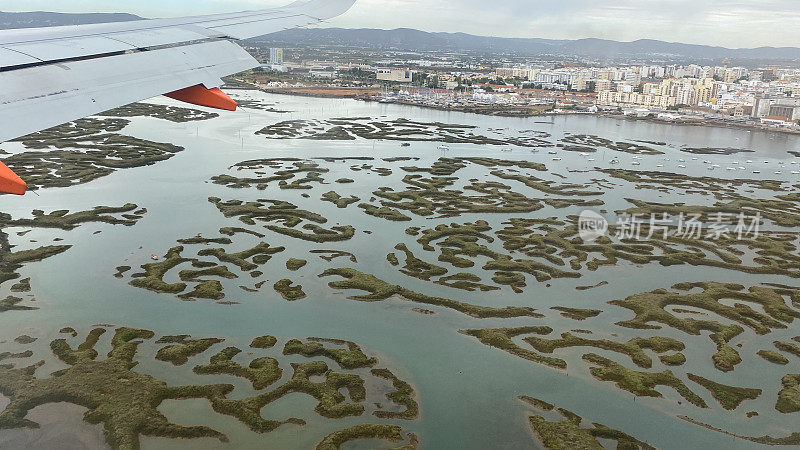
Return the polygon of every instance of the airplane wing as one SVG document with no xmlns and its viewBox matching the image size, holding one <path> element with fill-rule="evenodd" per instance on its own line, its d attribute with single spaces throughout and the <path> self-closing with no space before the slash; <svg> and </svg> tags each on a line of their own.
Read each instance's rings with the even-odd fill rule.
<svg viewBox="0 0 800 450">
<path fill-rule="evenodd" d="M 236 109 L 236 103 L 219 90 L 222 77 L 256 67 L 260 64 L 233 41 L 316 23 L 343 14 L 354 4 L 355 0 L 299 0 L 284 7 L 235 13 L 127 22 L 0 31 L 0 143 L 5 141 L 141 100 L 164 94 L 176 99 L 199 105 L 230 110 Z M 26 183 L 0 162 L 0 192 L 22 195 L 26 189 Z"/>
</svg>

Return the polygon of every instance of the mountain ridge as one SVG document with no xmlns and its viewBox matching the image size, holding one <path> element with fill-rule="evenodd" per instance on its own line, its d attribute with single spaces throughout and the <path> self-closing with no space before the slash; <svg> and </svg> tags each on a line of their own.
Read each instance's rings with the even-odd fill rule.
<svg viewBox="0 0 800 450">
<path fill-rule="evenodd" d="M 387 50 L 504 53 L 531 56 L 549 55 L 589 57 L 603 59 L 626 58 L 644 58 L 654 60 L 720 60 L 724 59 L 757 61 L 800 61 L 800 47 L 775 47 L 767 46 L 735 49 L 718 46 L 672 42 L 650 39 L 642 39 L 626 42 L 595 38 L 586 38 L 573 40 L 538 38 L 509 38 L 482 36 L 461 32 L 428 32 L 410 28 L 399 28 L 391 30 L 368 28 L 349 29 L 337 28 L 302 28 L 282 31 L 257 39 L 257 41 L 288 45 L 344 46 Z M 28 12 L 0 12 L 0 29 L 9 29 L 141 20 L 139 16 L 122 13 L 58 13 L 42 11 Z"/>
<path fill-rule="evenodd" d="M 72 25 L 78 25 L 98 23 L 119 22 L 137 20 L 141 20 L 142 18 L 133 14 L 121 13 L 59 13 L 42 11 L 22 12 L 0 12 L 0 29 L 38 28 L 42 27 Z"/>
<path fill-rule="evenodd" d="M 502 52 L 535 55 L 591 56 L 603 58 L 625 56 L 668 56 L 701 59 L 723 59 L 800 60 L 800 47 L 784 47 L 730 48 L 699 44 L 690 44 L 649 39 L 641 39 L 627 42 L 593 38 L 570 40 L 539 38 L 508 38 L 481 36 L 464 33 L 427 32 L 408 28 L 400 28 L 391 30 L 369 29 L 316 28 L 287 30 L 262 37 L 258 41 L 294 44 L 317 45 L 335 45 L 382 49 L 429 51 L 455 51 Z"/>
</svg>

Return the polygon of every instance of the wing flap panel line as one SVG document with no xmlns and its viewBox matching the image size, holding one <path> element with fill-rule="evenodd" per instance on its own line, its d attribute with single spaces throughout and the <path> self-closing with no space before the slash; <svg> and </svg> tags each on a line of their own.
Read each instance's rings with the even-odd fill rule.
<svg viewBox="0 0 800 450">
<path fill-rule="evenodd" d="M 30 64 L 35 64 L 40 62 L 39 60 L 30 55 L 25 54 L 21 52 L 0 47 L 0 68 L 7 65 L 12 66 L 18 66 Z"/>
<path fill-rule="evenodd" d="M 266 29 L 267 33 L 276 32 L 298 27 L 298 24 L 307 25 L 318 23 L 318 19 L 305 15 L 292 15 L 280 17 L 271 18 L 267 24 L 262 20 L 254 19 L 237 21 L 213 26 L 208 29 L 231 38 L 240 40 L 262 35 Z"/>
<path fill-rule="evenodd" d="M 140 48 L 155 47 L 163 45 L 178 44 L 184 42 L 198 41 L 210 38 L 208 31 L 202 33 L 197 30 L 190 27 L 181 27 L 179 28 L 161 28 L 131 32 L 125 32 L 115 33 L 107 35 L 109 38 L 124 42 L 136 48 Z"/>
<path fill-rule="evenodd" d="M 8 45 L 4 45 L 3 48 L 25 54 L 29 55 L 42 61 L 49 61 L 60 60 L 70 58 L 77 58 L 95 55 L 108 54 L 122 52 L 136 49 L 136 47 L 121 41 L 102 36 L 103 37 L 87 37 L 36 43 L 27 43 Z"/>
</svg>

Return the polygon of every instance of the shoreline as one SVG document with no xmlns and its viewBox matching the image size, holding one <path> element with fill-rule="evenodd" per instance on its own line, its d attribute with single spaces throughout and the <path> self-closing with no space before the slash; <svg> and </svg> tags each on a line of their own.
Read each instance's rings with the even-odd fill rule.
<svg viewBox="0 0 800 450">
<path fill-rule="evenodd" d="M 613 113 L 585 113 L 585 114 L 628 121 L 640 121 L 663 124 L 667 124 L 698 127 L 711 127 L 735 129 L 754 131 L 771 132 L 783 134 L 797 135 L 800 134 L 800 130 L 795 130 L 779 128 L 773 128 L 755 124 L 749 124 L 729 122 L 723 120 L 707 119 L 687 119 L 669 120 L 652 117 L 637 118 Z M 584 114 L 584 113 L 571 113 L 572 114 Z M 568 112 L 562 115 L 568 115 Z"/>
<path fill-rule="evenodd" d="M 330 88 L 323 86 L 297 87 L 278 88 L 258 86 L 238 80 L 233 80 L 237 85 L 227 84 L 223 88 L 230 90 L 255 90 L 267 93 L 304 97 L 330 99 L 345 99 L 366 100 L 378 92 L 374 89 L 350 88 Z"/>
<path fill-rule="evenodd" d="M 527 105 L 500 107 L 465 106 L 461 107 L 448 107 L 408 101 L 392 101 L 383 103 L 417 107 L 440 111 L 466 113 L 498 117 L 520 118 L 553 117 L 579 115 L 594 116 L 629 121 L 637 121 L 664 124 L 699 127 L 714 127 L 743 130 L 769 132 L 792 135 L 800 135 L 800 130 L 777 128 L 754 124 L 728 122 L 723 120 L 694 118 L 670 120 L 662 119 L 655 117 L 632 117 L 617 113 L 603 112 L 594 113 L 581 111 L 536 111 L 546 105 Z M 381 102 L 367 94 L 370 90 L 358 89 L 314 87 L 302 88 L 266 88 L 249 84 L 248 86 L 226 86 L 226 89 L 241 90 L 258 90 L 266 93 L 304 97 L 334 99 L 350 99 L 368 102 Z M 236 83 L 244 83 L 236 79 Z"/>
</svg>

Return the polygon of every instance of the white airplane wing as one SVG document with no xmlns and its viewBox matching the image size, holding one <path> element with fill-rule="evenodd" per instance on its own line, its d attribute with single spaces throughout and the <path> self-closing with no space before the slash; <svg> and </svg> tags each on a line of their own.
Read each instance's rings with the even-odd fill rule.
<svg viewBox="0 0 800 450">
<path fill-rule="evenodd" d="M 355 0 L 300 0 L 284 7 L 227 14 L 100 24 L 0 31 L 0 143 L 15 138 L 117 107 L 163 94 L 194 104 L 231 110 L 237 105 L 218 89 L 222 77 L 256 67 L 260 64 L 233 41 L 316 23 L 343 14 L 354 4 Z M 26 183 L 0 162 L 0 192 L 24 195 Z"/>
</svg>

